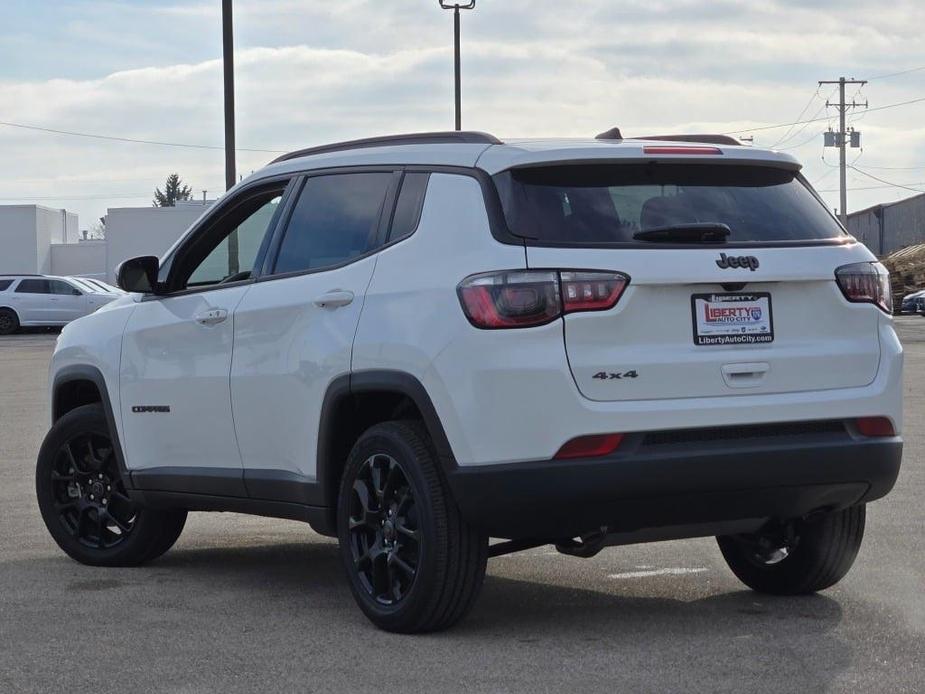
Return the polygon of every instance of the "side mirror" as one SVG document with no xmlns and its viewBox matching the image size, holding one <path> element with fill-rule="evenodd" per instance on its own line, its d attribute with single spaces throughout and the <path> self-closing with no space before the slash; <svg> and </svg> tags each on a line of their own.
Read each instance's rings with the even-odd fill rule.
<svg viewBox="0 0 925 694">
<path fill-rule="evenodd" d="M 126 292 L 135 293 L 158 293 L 159 287 L 158 283 L 159 259 L 155 256 L 141 256 L 127 260 L 120 264 L 117 270 L 117 285 Z"/>
</svg>

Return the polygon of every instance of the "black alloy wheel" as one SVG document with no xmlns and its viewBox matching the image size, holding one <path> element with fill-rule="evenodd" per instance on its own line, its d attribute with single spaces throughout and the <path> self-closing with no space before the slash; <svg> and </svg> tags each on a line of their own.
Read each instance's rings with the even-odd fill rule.
<svg viewBox="0 0 925 694">
<path fill-rule="evenodd" d="M 112 548 L 125 541 L 134 528 L 138 510 L 127 495 L 118 467 L 111 440 L 98 433 L 81 433 L 67 440 L 58 450 L 51 475 L 53 499 L 59 520 L 67 532 L 81 544 L 89 547 L 104 549 Z"/>
<path fill-rule="evenodd" d="M 488 549 L 488 536 L 465 521 L 454 501 L 427 430 L 420 421 L 398 420 L 375 424 L 360 435 L 349 454 L 340 480 L 337 504 L 337 526 L 341 558 L 353 596 L 363 613 L 379 628 L 397 633 L 420 633 L 446 629 L 461 620 L 473 606 L 484 578 Z"/>
<path fill-rule="evenodd" d="M 128 490 L 129 480 L 122 466 L 106 415 L 100 403 L 77 407 L 57 419 L 46 436 L 39 453 L 36 468 L 36 494 L 43 521 L 52 537 L 61 549 L 76 561 L 93 566 L 135 566 L 159 557 L 174 544 L 181 534 L 187 515 L 184 509 L 142 507 Z"/>
<path fill-rule="evenodd" d="M 348 524 L 351 554 L 362 585 L 370 596 L 381 605 L 395 605 L 410 591 L 415 579 L 422 549 L 420 522 L 413 489 L 401 465 L 388 454 L 375 454 L 364 461 L 353 483 Z"/>
</svg>

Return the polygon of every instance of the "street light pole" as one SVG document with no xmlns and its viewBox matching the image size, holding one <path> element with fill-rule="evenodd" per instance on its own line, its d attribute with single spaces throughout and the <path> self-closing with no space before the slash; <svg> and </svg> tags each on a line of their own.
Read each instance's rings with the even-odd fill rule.
<svg viewBox="0 0 925 694">
<path fill-rule="evenodd" d="M 443 0 L 439 0 L 440 7 L 444 9 L 454 9 L 454 65 L 455 87 L 455 130 L 461 131 L 461 67 L 460 44 L 460 10 L 467 10 L 474 9 L 476 0 L 470 0 L 467 4 L 453 3 Z"/>
<path fill-rule="evenodd" d="M 234 84 L 233 43 L 232 7 L 232 0 L 222 0 L 223 57 L 224 85 L 225 154 L 225 172 L 226 190 L 234 186 L 236 181 L 235 140 Z"/>
<path fill-rule="evenodd" d="M 226 190 L 232 188 L 236 181 L 236 169 L 234 91 L 233 34 L 232 13 L 232 0 L 222 0 L 223 58 L 224 88 L 225 148 L 225 174 Z M 227 249 L 228 271 L 229 276 L 237 274 L 240 270 L 239 263 L 239 245 L 237 228 L 227 236 Z"/>
</svg>

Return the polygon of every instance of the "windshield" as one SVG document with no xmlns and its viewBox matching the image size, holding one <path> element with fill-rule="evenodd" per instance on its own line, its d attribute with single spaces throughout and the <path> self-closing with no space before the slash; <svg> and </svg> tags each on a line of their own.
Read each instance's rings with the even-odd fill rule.
<svg viewBox="0 0 925 694">
<path fill-rule="evenodd" d="M 634 234 L 651 229 L 706 223 L 725 224 L 731 229 L 727 242 L 803 241 L 843 237 L 845 232 L 794 171 L 762 166 L 646 163 L 642 164 L 564 165 L 523 168 L 502 172 L 494 177 L 509 228 L 516 235 L 544 242 L 569 243 L 634 243 Z"/>
</svg>

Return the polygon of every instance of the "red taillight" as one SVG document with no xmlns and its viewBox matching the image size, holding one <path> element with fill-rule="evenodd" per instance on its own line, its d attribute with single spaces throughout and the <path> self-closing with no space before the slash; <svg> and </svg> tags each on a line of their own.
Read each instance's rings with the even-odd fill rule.
<svg viewBox="0 0 925 694">
<path fill-rule="evenodd" d="M 606 310 L 616 305 L 627 284 L 628 278 L 623 275 L 612 273 L 590 272 L 560 272 L 564 313 L 583 311 Z"/>
<path fill-rule="evenodd" d="M 848 301 L 858 303 L 872 303 L 888 314 L 892 314 L 892 297 L 888 270 L 878 262 L 862 262 L 838 267 L 835 272 L 836 281 L 843 294 Z"/>
<path fill-rule="evenodd" d="M 488 329 L 526 327 L 543 325 L 567 313 L 582 311 L 606 310 L 615 306 L 629 281 L 629 277 L 619 272 L 527 270 L 491 272 L 472 276 L 459 283 L 458 292 L 463 309 L 470 322 L 476 327 Z"/>
<path fill-rule="evenodd" d="M 550 271 L 505 271 L 471 276 L 458 285 L 458 292 L 464 311 L 472 324 L 480 328 L 507 328 L 536 326 L 550 322 L 560 315 L 559 281 L 557 273 Z"/>
<path fill-rule="evenodd" d="M 716 147 L 694 146 L 645 146 L 643 149 L 644 154 L 669 155 L 722 155 L 722 150 Z"/>
<path fill-rule="evenodd" d="M 620 445 L 624 434 L 614 433 L 610 434 L 588 435 L 574 438 L 564 444 L 555 455 L 554 459 L 566 459 L 600 457 L 614 452 Z"/>
<path fill-rule="evenodd" d="M 888 437 L 896 435 L 892 422 L 888 417 L 864 417 L 856 420 L 855 425 L 858 432 L 864 436 L 873 437 Z"/>
</svg>

